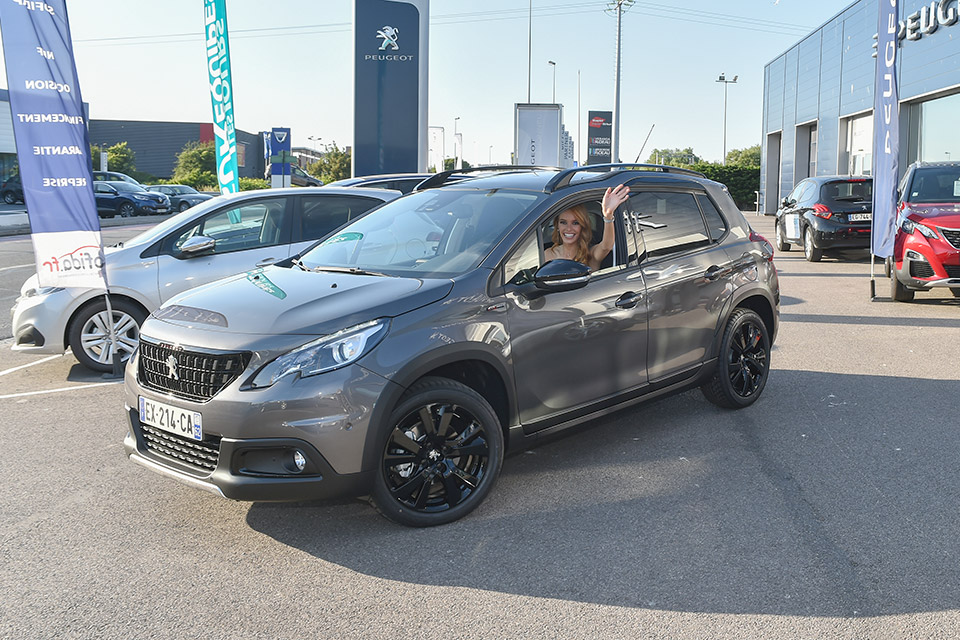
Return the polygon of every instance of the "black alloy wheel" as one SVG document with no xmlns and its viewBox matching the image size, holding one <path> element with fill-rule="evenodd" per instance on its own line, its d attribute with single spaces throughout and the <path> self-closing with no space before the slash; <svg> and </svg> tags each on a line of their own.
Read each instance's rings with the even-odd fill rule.
<svg viewBox="0 0 960 640">
<path fill-rule="evenodd" d="M 489 493 L 500 471 L 504 446 L 503 434 L 497 416 L 485 399 L 472 389 L 460 383 L 442 378 L 426 378 L 412 387 L 391 415 L 389 432 L 384 436 L 377 475 L 372 494 L 374 504 L 383 515 L 400 524 L 419 527 L 439 525 L 459 519 L 474 509 Z"/>
<path fill-rule="evenodd" d="M 128 202 L 123 202 L 119 208 L 119 214 L 125 218 L 132 217 L 136 215 L 136 207 L 132 203 Z"/>
<path fill-rule="evenodd" d="M 17 198 L 15 194 L 11 191 L 5 191 L 3 194 L 3 200 L 5 204 L 11 205 L 17 203 Z"/>
<path fill-rule="evenodd" d="M 738 308 L 730 315 L 722 340 L 715 375 L 700 388 L 709 401 L 723 408 L 743 408 L 755 402 L 763 391 L 768 377 L 770 365 L 770 342 L 767 327 L 757 313 L 748 309 Z"/>
<path fill-rule="evenodd" d="M 791 247 L 791 244 L 785 240 L 785 235 L 783 230 L 781 221 L 777 221 L 775 225 L 775 232 L 776 250 L 783 252 L 790 251 Z"/>
<path fill-rule="evenodd" d="M 819 262 L 822 258 L 823 253 L 821 249 L 817 248 L 814 243 L 813 236 L 813 232 L 810 227 L 806 227 L 803 234 L 803 238 L 804 254 L 807 261 L 812 262 Z"/>
</svg>

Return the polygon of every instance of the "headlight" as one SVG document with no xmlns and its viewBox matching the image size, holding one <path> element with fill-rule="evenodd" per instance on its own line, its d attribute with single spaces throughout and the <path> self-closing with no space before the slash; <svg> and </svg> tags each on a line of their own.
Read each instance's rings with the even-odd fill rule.
<svg viewBox="0 0 960 640">
<path fill-rule="evenodd" d="M 260 370 L 251 384 L 256 388 L 268 387 L 286 375 L 298 373 L 300 377 L 307 377 L 333 370 L 354 362 L 378 344 L 386 334 L 389 323 L 389 319 L 379 319 L 342 330 L 334 334 L 320 338 L 295 349 L 275 359 Z"/>
<path fill-rule="evenodd" d="M 932 229 L 922 224 L 913 221 L 900 214 L 898 214 L 900 228 L 905 232 L 903 233 L 912 234 L 915 230 L 930 239 L 937 239 L 937 233 Z"/>
<path fill-rule="evenodd" d="M 149 196 L 140 194 L 132 194 L 132 197 L 137 200 L 148 200 L 152 199 Z"/>
<path fill-rule="evenodd" d="M 51 294 L 60 291 L 64 289 L 63 287 L 51 287 L 41 287 L 28 289 L 24 291 L 23 296 L 27 298 L 31 297 Z"/>
</svg>

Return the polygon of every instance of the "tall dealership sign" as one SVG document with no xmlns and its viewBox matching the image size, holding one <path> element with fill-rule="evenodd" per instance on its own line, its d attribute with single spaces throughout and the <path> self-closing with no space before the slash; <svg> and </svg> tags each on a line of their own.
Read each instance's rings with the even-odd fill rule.
<svg viewBox="0 0 960 640">
<path fill-rule="evenodd" d="M 213 116 L 213 124 L 217 162 L 217 173 L 220 190 L 222 194 L 237 192 L 239 187 L 237 148 L 232 95 L 232 82 L 226 8 L 226 0 L 204 0 L 205 36 L 206 57 Z"/>
<path fill-rule="evenodd" d="M 562 119 L 561 106 L 557 104 L 531 104 L 521 103 L 515 105 L 515 163 L 519 165 L 561 166 L 561 139 Z"/>
<path fill-rule="evenodd" d="M 352 153 L 353 175 L 424 171 L 428 157 L 427 122 L 427 100 L 429 13 L 429 0 L 354 0 L 354 82 L 354 143 Z"/>
<path fill-rule="evenodd" d="M 879 22 L 875 85 L 873 159 L 873 213 L 871 235 L 871 246 L 873 255 L 884 258 L 893 255 L 898 178 L 899 132 L 899 102 L 896 67 L 898 43 L 898 0 L 879 0 Z"/>
<path fill-rule="evenodd" d="M 269 137 L 269 146 L 270 154 L 268 158 L 270 163 L 271 187 L 276 188 L 291 186 L 291 163 L 294 159 L 291 150 L 290 128 L 280 128 L 276 127 L 271 130 Z"/>
<path fill-rule="evenodd" d="M 65 0 L 1 0 L 0 16 L 13 128 L 17 146 L 20 175 L 30 223 L 40 286 L 105 288 L 104 264 L 98 215 L 93 192 L 89 141 L 73 53 Z"/>
<path fill-rule="evenodd" d="M 588 142 L 587 165 L 611 163 L 612 111 L 588 111 Z"/>
</svg>

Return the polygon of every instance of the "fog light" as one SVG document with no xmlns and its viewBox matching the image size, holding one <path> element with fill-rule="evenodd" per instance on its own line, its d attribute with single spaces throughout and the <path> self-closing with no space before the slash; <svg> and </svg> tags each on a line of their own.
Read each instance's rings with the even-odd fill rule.
<svg viewBox="0 0 960 640">
<path fill-rule="evenodd" d="M 906 256 L 908 259 L 926 261 L 923 255 L 917 252 L 912 250 L 907 250 Z"/>
<path fill-rule="evenodd" d="M 305 457 L 301 451 L 295 449 L 293 456 L 293 460 L 296 467 L 298 471 L 303 471 L 305 467 L 307 462 Z"/>
</svg>

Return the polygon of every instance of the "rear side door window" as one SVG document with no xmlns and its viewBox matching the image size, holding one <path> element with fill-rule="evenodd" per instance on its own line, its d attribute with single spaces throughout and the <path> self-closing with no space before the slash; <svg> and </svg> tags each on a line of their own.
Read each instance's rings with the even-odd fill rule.
<svg viewBox="0 0 960 640">
<path fill-rule="evenodd" d="M 690 250 L 711 244 L 711 237 L 708 233 L 698 205 L 692 193 L 647 191 L 638 193 L 630 197 L 628 204 L 636 225 L 640 228 L 647 257 L 652 258 Z"/>
<path fill-rule="evenodd" d="M 318 194 L 301 197 L 299 224 L 299 241 L 310 241 L 319 239 L 378 205 L 382 202 L 374 198 L 339 195 L 324 195 Z"/>
<path fill-rule="evenodd" d="M 711 241 L 717 241 L 723 236 L 727 229 L 726 222 L 716 206 L 711 199 L 704 194 L 697 194 L 696 199 L 699 204 L 705 221 Z"/>
</svg>

